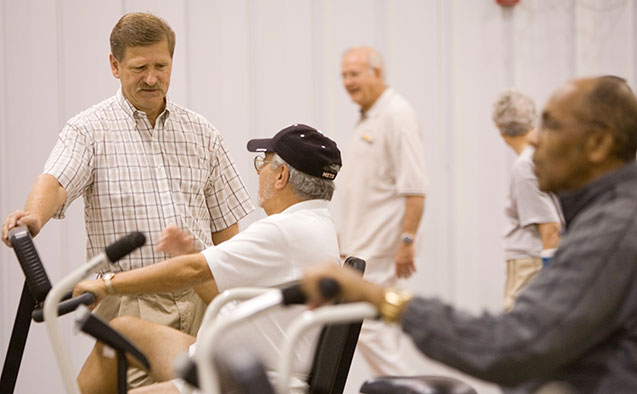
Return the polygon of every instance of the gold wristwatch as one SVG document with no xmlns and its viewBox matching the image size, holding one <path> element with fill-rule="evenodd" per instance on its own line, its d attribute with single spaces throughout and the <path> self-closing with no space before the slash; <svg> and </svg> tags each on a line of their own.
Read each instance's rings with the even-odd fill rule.
<svg viewBox="0 0 637 394">
<path fill-rule="evenodd" d="M 112 285 L 112 278 L 116 275 L 110 271 L 102 276 L 102 278 L 105 284 L 106 290 L 109 295 L 114 295 L 115 293 L 114 289 Z"/>
<path fill-rule="evenodd" d="M 398 321 L 402 313 L 406 303 L 407 303 L 411 300 L 412 296 L 411 292 L 407 290 L 398 290 L 389 288 L 384 291 L 384 299 L 379 308 L 379 312 L 382 319 L 388 322 L 394 322 Z"/>
</svg>

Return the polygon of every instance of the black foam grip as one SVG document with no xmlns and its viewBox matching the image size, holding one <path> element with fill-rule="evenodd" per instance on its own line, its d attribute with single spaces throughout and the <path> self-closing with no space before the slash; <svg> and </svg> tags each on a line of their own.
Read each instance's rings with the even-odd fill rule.
<svg viewBox="0 0 637 394">
<path fill-rule="evenodd" d="M 337 296 L 340 292 L 340 287 L 339 283 L 335 280 L 330 278 L 321 278 L 318 283 L 319 290 L 324 298 L 331 299 Z"/>
<path fill-rule="evenodd" d="M 303 304 L 307 302 L 307 298 L 302 289 L 300 284 L 296 284 L 281 290 L 283 300 L 282 305 Z M 331 299 L 337 296 L 340 291 L 340 285 L 336 280 L 329 278 L 321 278 L 318 283 L 318 287 L 321 294 L 325 299 Z"/>
<path fill-rule="evenodd" d="M 259 357 L 252 351 L 242 348 L 237 348 L 227 352 L 220 352 L 215 354 L 214 361 L 219 375 L 220 391 L 224 393 L 244 393 L 275 394 L 274 390 L 270 382 L 265 368 Z"/>
<path fill-rule="evenodd" d="M 366 261 L 357 257 L 352 256 L 348 256 L 344 263 L 344 266 L 347 266 L 352 268 L 358 271 L 362 274 L 365 272 L 366 265 Z"/>
<path fill-rule="evenodd" d="M 300 284 L 296 284 L 291 286 L 290 286 L 281 290 L 283 299 L 282 304 L 285 305 L 299 304 L 303 304 L 308 300 L 302 289 Z"/>
<path fill-rule="evenodd" d="M 90 335 L 99 341 L 114 349 L 118 352 L 122 351 L 127 353 L 138 360 L 146 369 L 151 369 L 150 363 L 146 357 L 136 345 L 135 345 L 120 333 L 96 316 L 86 311 L 87 315 L 82 320 L 84 321 L 78 321 L 79 327 L 82 331 Z"/>
<path fill-rule="evenodd" d="M 51 284 L 49 279 L 43 266 L 28 229 L 24 226 L 20 226 L 10 230 L 9 235 L 10 244 L 11 243 L 25 275 L 27 285 L 36 303 L 40 303 L 44 301 L 51 288 Z"/>
<path fill-rule="evenodd" d="M 182 362 L 176 369 L 176 375 L 184 380 L 189 383 L 192 387 L 200 388 L 199 384 L 199 380 L 198 367 L 192 358 L 187 357 L 186 361 L 182 361 Z"/>
<path fill-rule="evenodd" d="M 96 299 L 95 295 L 92 293 L 84 293 L 76 297 L 68 299 L 59 303 L 58 308 L 58 315 L 61 316 L 68 313 L 76 310 L 79 305 L 90 305 L 94 303 Z M 41 322 L 44 320 L 43 313 L 43 309 L 39 308 L 32 312 L 32 316 L 33 320 L 37 322 Z"/>
<path fill-rule="evenodd" d="M 145 244 L 146 238 L 143 233 L 139 232 L 132 232 L 127 235 L 121 238 L 112 244 L 106 247 L 105 251 L 106 255 L 110 262 L 116 262 L 133 251 L 137 248 Z"/>
</svg>

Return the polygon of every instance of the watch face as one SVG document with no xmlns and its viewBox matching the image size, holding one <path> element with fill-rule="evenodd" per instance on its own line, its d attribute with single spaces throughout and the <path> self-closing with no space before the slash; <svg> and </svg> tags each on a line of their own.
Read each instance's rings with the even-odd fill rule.
<svg viewBox="0 0 637 394">
<path fill-rule="evenodd" d="M 106 292 L 111 295 L 115 294 L 111 281 L 115 274 L 111 272 L 104 274 L 102 278 L 106 288 Z"/>
<path fill-rule="evenodd" d="M 402 235 L 401 236 L 401 241 L 407 244 L 411 244 L 413 241 L 413 236 L 412 236 L 409 234 L 404 234 Z"/>
</svg>

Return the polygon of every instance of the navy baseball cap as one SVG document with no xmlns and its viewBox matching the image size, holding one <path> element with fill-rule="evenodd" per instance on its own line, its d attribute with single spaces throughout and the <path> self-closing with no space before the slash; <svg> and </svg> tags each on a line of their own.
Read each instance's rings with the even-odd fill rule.
<svg viewBox="0 0 637 394">
<path fill-rule="evenodd" d="M 294 124 L 279 131 L 274 137 L 266 139 L 253 139 L 247 142 L 247 149 L 251 152 L 273 152 L 277 154 L 290 165 L 296 169 L 306 174 L 317 177 L 332 180 L 336 177 L 338 171 L 334 169 L 332 165 L 342 166 L 341 155 L 336 143 L 314 128 L 303 124 Z"/>
</svg>

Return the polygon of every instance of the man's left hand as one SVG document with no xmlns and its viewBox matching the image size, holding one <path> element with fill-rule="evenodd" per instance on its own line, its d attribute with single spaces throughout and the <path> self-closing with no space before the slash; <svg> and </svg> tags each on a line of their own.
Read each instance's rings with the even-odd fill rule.
<svg viewBox="0 0 637 394">
<path fill-rule="evenodd" d="M 194 248 L 194 236 L 183 231 L 174 225 L 169 225 L 162 232 L 157 244 L 157 251 L 165 252 L 172 257 L 188 254 L 196 252 Z"/>
<path fill-rule="evenodd" d="M 416 270 L 414 259 L 414 244 L 407 244 L 403 242 L 400 242 L 395 257 L 395 269 L 397 277 L 406 279 L 413 275 Z"/>
</svg>

